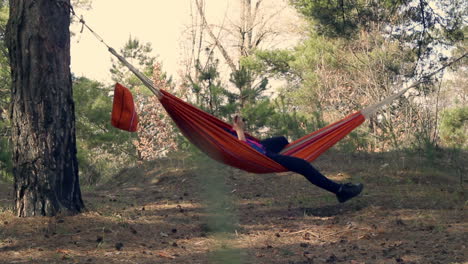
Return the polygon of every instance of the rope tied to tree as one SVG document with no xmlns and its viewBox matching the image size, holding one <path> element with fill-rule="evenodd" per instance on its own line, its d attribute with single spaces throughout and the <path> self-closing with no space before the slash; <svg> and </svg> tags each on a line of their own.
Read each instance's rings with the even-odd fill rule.
<svg viewBox="0 0 468 264">
<path fill-rule="evenodd" d="M 367 107 L 360 111 L 367 118 L 371 115 L 375 113 L 379 108 L 391 102 L 405 93 L 409 90 L 427 82 L 431 79 L 430 78 L 446 69 L 448 67 L 460 61 L 465 58 L 468 54 L 468 53 L 464 53 L 463 55 L 447 63 L 435 71 L 429 74 L 423 76 L 412 84 L 396 93 L 396 94 L 392 95 L 377 103 Z"/>
<path fill-rule="evenodd" d="M 72 15 L 77 18 L 82 25 L 81 32 L 82 33 L 84 28 L 90 31 L 96 39 L 106 46 L 109 52 L 113 55 L 133 73 L 142 81 L 145 86 L 149 89 L 156 95 L 158 99 L 162 99 L 163 95 L 159 90 L 159 89 L 155 87 L 150 79 L 143 74 L 131 64 L 122 56 L 118 52 L 105 42 L 105 40 L 89 26 L 87 24 L 82 16 L 78 16 L 74 10 L 73 6 L 66 2 L 59 0 L 56 2 L 63 4 L 69 10 Z"/>
</svg>

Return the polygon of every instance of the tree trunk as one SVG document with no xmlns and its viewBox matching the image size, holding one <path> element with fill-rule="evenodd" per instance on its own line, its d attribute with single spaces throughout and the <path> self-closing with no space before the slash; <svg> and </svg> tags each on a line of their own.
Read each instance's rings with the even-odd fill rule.
<svg viewBox="0 0 468 264">
<path fill-rule="evenodd" d="M 11 102 L 12 138 L 13 148 L 13 166 L 15 193 L 15 206 L 16 214 L 22 217 L 42 215 L 51 216 L 61 213 L 78 213 L 84 208 L 79 185 L 75 127 L 74 104 L 72 96 L 72 88 L 70 68 L 70 13 L 67 7 L 71 0 L 38 0 L 34 1 L 24 0 L 10 0 L 10 19 L 7 26 L 7 42 L 12 73 Z"/>
</svg>

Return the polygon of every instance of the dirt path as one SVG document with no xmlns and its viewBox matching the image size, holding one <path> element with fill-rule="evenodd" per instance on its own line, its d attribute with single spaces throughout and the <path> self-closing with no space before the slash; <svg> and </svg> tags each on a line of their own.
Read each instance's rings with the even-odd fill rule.
<svg viewBox="0 0 468 264">
<path fill-rule="evenodd" d="M 224 263 L 268 263 L 295 264 L 318 263 L 460 263 L 468 263 L 467 249 L 468 229 L 465 200 L 460 197 L 457 179 L 440 171 L 409 163 L 411 167 L 394 168 L 379 158 L 369 161 L 368 157 L 345 158 L 329 154 L 315 164 L 324 172 L 337 181 L 360 181 L 367 184 L 363 196 L 344 204 L 338 204 L 333 196 L 311 185 L 299 175 L 289 174 L 254 175 L 220 166 L 208 171 L 161 167 L 156 163 L 137 169 L 130 169 L 119 174 L 108 184 L 95 188 L 84 188 L 83 195 L 89 212 L 74 216 L 44 217 L 22 219 L 12 216 L 9 185 L 0 185 L 0 263 Z"/>
</svg>

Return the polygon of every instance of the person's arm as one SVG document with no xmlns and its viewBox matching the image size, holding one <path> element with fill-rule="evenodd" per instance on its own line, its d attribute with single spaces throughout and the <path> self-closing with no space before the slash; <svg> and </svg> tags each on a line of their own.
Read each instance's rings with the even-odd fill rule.
<svg viewBox="0 0 468 264">
<path fill-rule="evenodd" d="M 234 117 L 234 121 L 233 128 L 235 129 L 239 140 L 246 141 L 246 139 L 244 131 L 244 123 L 241 117 L 237 115 L 237 116 Z"/>
</svg>

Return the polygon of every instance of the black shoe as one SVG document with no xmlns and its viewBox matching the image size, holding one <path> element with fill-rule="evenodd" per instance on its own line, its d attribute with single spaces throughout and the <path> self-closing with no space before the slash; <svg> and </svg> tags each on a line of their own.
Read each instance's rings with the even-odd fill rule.
<svg viewBox="0 0 468 264">
<path fill-rule="evenodd" d="M 349 183 L 345 183 L 347 184 L 342 184 L 337 194 L 336 193 L 337 198 L 340 203 L 343 203 L 352 198 L 358 195 L 362 192 L 364 186 L 360 183 L 356 184 Z"/>
</svg>

